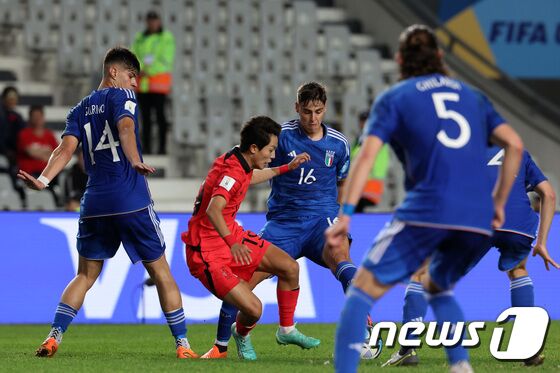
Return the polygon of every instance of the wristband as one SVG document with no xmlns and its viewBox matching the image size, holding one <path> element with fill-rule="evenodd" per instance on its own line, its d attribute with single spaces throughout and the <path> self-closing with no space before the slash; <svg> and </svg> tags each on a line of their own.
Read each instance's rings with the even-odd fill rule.
<svg viewBox="0 0 560 373">
<path fill-rule="evenodd" d="M 285 164 L 278 167 L 279 176 L 290 171 L 289 166 L 288 164 Z"/>
<path fill-rule="evenodd" d="M 352 216 L 355 210 L 355 208 L 356 206 L 351 204 L 345 203 L 342 208 L 342 213 L 343 215 Z"/>
<path fill-rule="evenodd" d="M 223 239 L 230 248 L 235 244 L 237 243 L 237 241 L 235 237 L 234 237 L 231 233 L 226 236 L 223 237 Z"/>
<path fill-rule="evenodd" d="M 40 175 L 37 179 L 37 180 L 45 185 L 45 188 L 49 186 L 50 180 L 44 176 L 42 175 Z"/>
</svg>

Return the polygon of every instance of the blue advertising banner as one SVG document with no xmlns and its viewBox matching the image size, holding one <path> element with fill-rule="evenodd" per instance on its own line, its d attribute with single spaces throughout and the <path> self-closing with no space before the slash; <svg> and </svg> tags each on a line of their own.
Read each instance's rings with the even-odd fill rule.
<svg viewBox="0 0 560 373">
<path fill-rule="evenodd" d="M 0 212 L 0 247 L 4 264 L 0 276 L 0 323 L 50 323 L 61 293 L 77 271 L 78 255 L 76 249 L 77 213 Z M 141 264 L 133 266 L 122 248 L 113 259 L 106 261 L 102 274 L 87 296 L 84 304 L 75 321 L 79 323 L 164 323 L 155 288 L 142 285 L 148 276 Z M 180 233 L 185 230 L 189 214 L 161 214 L 161 226 L 167 245 L 166 255 L 182 293 L 184 306 L 189 323 L 216 322 L 221 303 L 190 275 L 186 266 L 184 247 L 180 239 Z M 497 270 L 497 252 L 493 249 L 483 260 L 457 287 L 455 291 L 468 320 L 493 320 L 510 305 L 508 277 Z M 329 271 L 306 260 L 300 260 L 300 296 L 295 318 L 302 322 L 337 322 L 344 300 L 341 285 Z M 555 270 L 547 273 L 540 258 L 531 258 L 528 267 L 535 286 L 536 304 L 545 308 L 553 319 L 560 319 L 560 300 L 557 296 L 560 273 Z M 377 233 L 392 217 L 387 214 L 355 215 L 352 224 L 352 233 L 354 240 L 351 251 L 353 260 L 358 264 Z M 404 285 L 396 287 L 377 303 L 372 313 L 375 320 L 401 321 Z M 262 322 L 277 323 L 276 283 L 272 278 L 259 285 L 256 291 L 264 306 Z M 257 231 L 265 224 L 264 214 L 239 214 L 238 219 L 247 228 Z M 548 244 L 553 257 L 558 258 L 559 236 L 556 217 Z"/>
</svg>

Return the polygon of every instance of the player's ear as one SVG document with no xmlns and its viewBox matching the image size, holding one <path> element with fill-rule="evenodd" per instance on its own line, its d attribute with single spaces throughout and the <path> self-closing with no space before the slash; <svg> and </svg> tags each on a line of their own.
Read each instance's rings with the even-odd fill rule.
<svg viewBox="0 0 560 373">
<path fill-rule="evenodd" d="M 249 150 L 251 154 L 256 154 L 259 150 L 257 145 L 256 144 L 252 144 L 251 146 L 250 144 Z"/>
<path fill-rule="evenodd" d="M 395 61 L 396 61 L 398 65 L 402 65 L 403 63 L 402 56 L 400 52 L 397 52 L 395 55 Z"/>
<path fill-rule="evenodd" d="M 299 115 L 300 110 L 300 106 L 298 102 L 295 102 L 295 110 Z"/>
<path fill-rule="evenodd" d="M 118 73 L 118 69 L 117 68 L 114 64 L 109 67 L 109 74 L 112 79 L 116 79 Z"/>
</svg>

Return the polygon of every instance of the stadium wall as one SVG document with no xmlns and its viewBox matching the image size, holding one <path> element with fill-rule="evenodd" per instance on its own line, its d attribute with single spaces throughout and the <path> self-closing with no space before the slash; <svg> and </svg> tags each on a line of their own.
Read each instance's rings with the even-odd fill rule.
<svg viewBox="0 0 560 373">
<path fill-rule="evenodd" d="M 78 254 L 75 248 L 78 216 L 72 213 L 0 212 L 0 224 L 3 228 L 0 240 L 4 266 L 0 274 L 0 323 L 50 323 L 61 293 L 77 269 Z M 115 257 L 107 262 L 98 282 L 91 290 L 76 319 L 77 323 L 165 323 L 154 287 L 142 286 L 147 277 L 142 265 L 132 265 L 122 247 Z M 161 227 L 167 243 L 166 255 L 183 295 L 184 306 L 189 323 L 215 323 L 221 304 L 189 274 L 185 262 L 184 248 L 179 234 L 186 229 L 189 214 L 161 214 Z M 497 250 L 492 250 L 483 260 L 456 288 L 456 293 L 468 320 L 493 320 L 510 305 L 509 282 L 506 276 L 497 270 Z M 337 322 L 344 300 L 340 285 L 328 271 L 308 261 L 301 261 L 300 277 L 301 293 L 296 314 L 298 322 Z M 535 284 L 536 304 L 545 308 L 553 319 L 560 319 L 560 300 L 557 295 L 560 272 L 554 270 L 547 273 L 540 258 L 531 258 L 527 267 Z M 389 214 L 365 214 L 354 217 L 352 225 L 353 243 L 351 253 L 354 261 L 359 262 L 376 234 L 391 217 Z M 401 321 L 404 285 L 394 289 L 376 305 L 373 314 L 375 320 Z M 265 306 L 262 322 L 277 323 L 275 280 L 267 280 L 255 290 Z M 265 214 L 239 214 L 238 219 L 246 228 L 257 231 L 265 224 Z M 553 228 L 548 244 L 553 256 L 558 259 L 556 248 L 560 246 L 560 232 Z M 553 227 L 558 226 L 560 217 L 556 215 Z"/>
</svg>

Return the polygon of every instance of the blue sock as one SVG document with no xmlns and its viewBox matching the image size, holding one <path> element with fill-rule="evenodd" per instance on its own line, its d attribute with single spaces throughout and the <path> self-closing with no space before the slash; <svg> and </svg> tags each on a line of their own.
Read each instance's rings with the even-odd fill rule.
<svg viewBox="0 0 560 373">
<path fill-rule="evenodd" d="M 428 303 L 424 295 L 424 290 L 422 284 L 418 282 L 412 281 L 408 285 L 406 289 L 405 296 L 405 300 L 403 310 L 403 324 L 412 321 L 417 321 L 422 322 L 427 312 Z M 408 333 L 406 338 L 418 338 L 418 336 L 415 336 Z"/>
<path fill-rule="evenodd" d="M 439 323 L 447 322 L 456 323 L 460 321 L 465 321 L 463 313 L 459 305 L 455 299 L 451 291 L 447 291 L 431 296 L 430 304 L 438 322 Z M 446 347 L 447 356 L 450 365 L 457 363 L 460 361 L 469 361 L 468 351 L 459 343 L 457 346 L 450 348 Z M 464 337 L 464 331 L 461 340 L 462 341 Z M 450 334 L 447 338 L 451 338 Z"/>
<path fill-rule="evenodd" d="M 231 336 L 231 325 L 235 322 L 237 313 L 238 311 L 236 307 L 225 302 L 223 302 L 221 307 L 218 325 L 216 340 L 216 344 L 219 344 L 223 346 L 227 346 Z"/>
<path fill-rule="evenodd" d="M 168 325 L 174 338 L 177 339 L 185 338 L 187 331 L 184 312 L 182 307 L 178 309 L 170 312 L 164 312 Z"/>
<path fill-rule="evenodd" d="M 53 328 L 58 328 L 64 333 L 77 314 L 78 310 L 76 310 L 70 306 L 65 304 L 61 302 L 58 304 L 55 315 L 52 325 Z"/>
<path fill-rule="evenodd" d="M 341 284 L 345 293 L 350 285 L 353 278 L 358 268 L 351 262 L 343 261 L 338 264 L 336 268 L 335 275 L 336 278 Z"/>
<path fill-rule="evenodd" d="M 335 371 L 339 373 L 342 372 L 356 372 L 360 359 L 360 353 L 364 338 L 364 321 L 375 301 L 374 299 L 364 292 L 351 286 L 348 290 L 346 299 L 336 331 L 335 350 Z"/>
<path fill-rule="evenodd" d="M 528 276 L 524 276 L 512 280 L 510 285 L 511 299 L 511 303 L 512 307 L 534 307 L 534 289 L 532 279 Z"/>
</svg>

